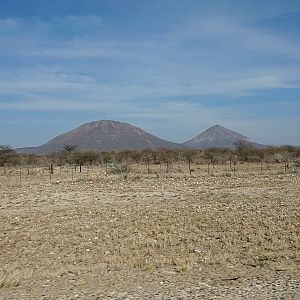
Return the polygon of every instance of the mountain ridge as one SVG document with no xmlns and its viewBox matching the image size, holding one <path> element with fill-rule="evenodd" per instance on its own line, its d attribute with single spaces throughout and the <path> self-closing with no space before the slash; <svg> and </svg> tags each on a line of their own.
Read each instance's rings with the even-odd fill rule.
<svg viewBox="0 0 300 300">
<path fill-rule="evenodd" d="M 23 148 L 18 149 L 19 152 L 26 152 L 29 148 L 30 153 L 44 154 L 61 150 L 65 144 L 72 144 L 78 146 L 78 149 L 83 150 L 114 151 L 112 150 L 141 150 L 147 148 L 155 149 L 160 148 L 169 148 L 173 149 L 178 148 L 182 148 L 181 144 L 174 143 L 157 137 L 149 133 L 138 127 L 132 125 L 128 123 L 110 120 L 102 120 L 98 121 L 94 121 L 87 123 L 85 123 L 74 129 L 65 133 L 58 135 L 46 143 L 33 149 L 32 147 L 28 148 Z"/>
<path fill-rule="evenodd" d="M 251 141 L 249 137 L 228 129 L 220 125 L 215 125 L 207 129 L 193 138 L 183 143 L 176 143 L 162 139 L 147 132 L 140 128 L 125 122 L 121 122 L 112 120 L 101 120 L 85 123 L 74 129 L 59 135 L 50 140 L 46 143 L 36 147 L 20 148 L 16 150 L 21 153 L 45 154 L 61 150 L 65 144 L 77 145 L 79 150 L 115 151 L 122 150 L 140 150 L 148 148 L 153 149 L 166 148 L 175 149 L 184 148 L 205 149 L 210 147 L 229 148 L 233 148 L 235 142 L 242 140 L 247 142 L 252 146 L 261 148 L 266 146 L 258 144 Z"/>
</svg>

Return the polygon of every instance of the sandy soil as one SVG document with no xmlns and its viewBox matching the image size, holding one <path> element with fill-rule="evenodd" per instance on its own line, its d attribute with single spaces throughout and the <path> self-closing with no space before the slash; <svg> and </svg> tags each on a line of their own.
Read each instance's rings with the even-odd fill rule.
<svg viewBox="0 0 300 300">
<path fill-rule="evenodd" d="M 181 173 L 140 175 L 101 175 L 75 179 L 71 181 L 28 182 L 9 184 L 7 179 L 1 182 L 0 199 L 0 299 L 7 299 L 300 299 L 300 177 L 299 173 L 283 174 L 279 172 L 269 173 L 252 172 L 231 174 L 195 174 L 191 177 Z"/>
</svg>

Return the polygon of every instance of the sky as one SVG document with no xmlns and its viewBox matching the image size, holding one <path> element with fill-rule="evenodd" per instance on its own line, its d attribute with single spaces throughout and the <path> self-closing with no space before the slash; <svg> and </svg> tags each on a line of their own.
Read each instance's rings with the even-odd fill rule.
<svg viewBox="0 0 300 300">
<path fill-rule="evenodd" d="M 300 0 L 265 0 L 261 1 L 219 0 L 67 0 L 0 0 L 0 143 L 14 147 L 37 146 L 60 134 L 92 121 L 106 119 L 121 121 L 132 124 L 162 138 L 177 142 L 185 142 L 211 126 L 219 124 L 248 136 L 255 142 L 272 145 L 289 144 L 300 145 Z"/>
</svg>

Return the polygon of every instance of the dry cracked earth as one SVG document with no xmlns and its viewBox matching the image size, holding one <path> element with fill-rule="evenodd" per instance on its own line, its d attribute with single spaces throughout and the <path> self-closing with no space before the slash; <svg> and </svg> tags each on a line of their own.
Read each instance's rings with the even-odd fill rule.
<svg viewBox="0 0 300 300">
<path fill-rule="evenodd" d="M 300 173 L 286 174 L 279 173 L 269 174 L 253 173 L 202 175 L 187 176 L 182 174 L 140 175 L 129 174 L 126 178 L 116 175 L 91 177 L 87 179 L 64 182 L 40 183 L 13 185 L 2 182 L 0 193 L 0 299 L 300 299 Z"/>
</svg>

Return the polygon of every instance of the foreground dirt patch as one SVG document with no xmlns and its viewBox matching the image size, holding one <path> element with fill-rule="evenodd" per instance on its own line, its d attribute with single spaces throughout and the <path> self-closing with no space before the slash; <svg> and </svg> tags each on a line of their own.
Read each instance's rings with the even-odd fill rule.
<svg viewBox="0 0 300 300">
<path fill-rule="evenodd" d="M 172 298 L 191 299 L 277 299 L 300 299 L 300 243 L 299 239 L 300 217 L 300 187 L 298 174 L 259 174 L 227 176 L 197 176 L 191 177 L 175 174 L 171 176 L 129 176 L 126 180 L 116 176 L 100 177 L 94 180 L 64 183 L 27 185 L 11 187 L 4 185 L 0 192 L 0 245 L 1 249 L 0 264 L 0 299 L 71 299 L 75 298 L 90 299 L 168 299 Z"/>
</svg>

